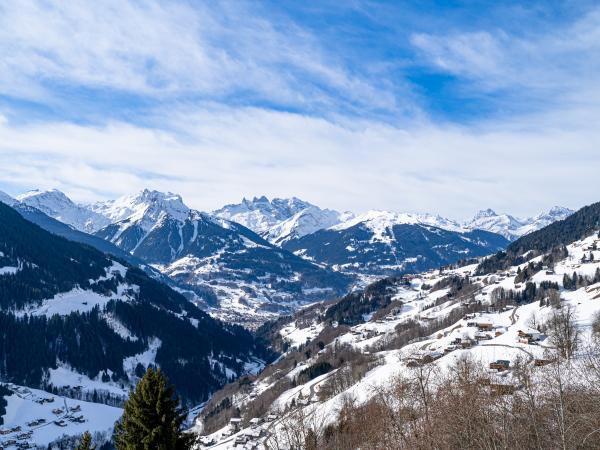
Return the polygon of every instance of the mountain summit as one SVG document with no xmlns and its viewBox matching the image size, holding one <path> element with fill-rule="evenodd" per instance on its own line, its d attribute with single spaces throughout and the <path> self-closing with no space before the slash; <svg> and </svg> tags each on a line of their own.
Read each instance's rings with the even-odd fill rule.
<svg viewBox="0 0 600 450">
<path fill-rule="evenodd" d="M 179 220 L 184 220 L 191 209 L 184 204 L 180 195 L 169 192 L 165 193 L 154 190 L 145 189 L 135 194 L 121 197 L 115 200 L 100 202 L 88 205 L 89 209 L 105 217 L 112 223 L 114 223 L 126 220 L 130 222 L 139 222 L 141 218 L 140 226 L 147 231 L 160 219 L 161 215 L 166 214 Z"/>
<path fill-rule="evenodd" d="M 251 200 L 243 199 L 241 203 L 227 205 L 220 209 L 213 212 L 215 216 L 230 220 L 241 224 L 252 230 L 270 242 L 280 245 L 294 238 L 299 238 L 339 223 L 353 216 L 351 212 L 342 213 L 332 210 L 324 209 L 295 197 L 286 199 L 276 198 L 269 200 L 265 195 L 259 198 L 255 197 Z"/>
<path fill-rule="evenodd" d="M 506 214 L 499 214 L 491 209 L 479 211 L 471 220 L 464 223 L 463 226 L 470 229 L 480 229 L 500 234 L 511 241 L 532 232 L 540 229 L 558 220 L 562 220 L 571 215 L 573 211 L 565 207 L 555 206 L 547 212 L 543 212 L 536 216 L 528 218 L 519 218 Z"/>
</svg>

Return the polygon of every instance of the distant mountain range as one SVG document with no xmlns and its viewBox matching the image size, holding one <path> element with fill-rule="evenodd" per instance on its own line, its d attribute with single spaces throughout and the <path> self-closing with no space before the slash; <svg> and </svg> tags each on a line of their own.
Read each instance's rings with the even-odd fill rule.
<svg viewBox="0 0 600 450">
<path fill-rule="evenodd" d="M 463 232 L 482 230 L 502 235 L 511 241 L 531 232 L 542 228 L 553 222 L 567 217 L 574 212 L 567 208 L 556 206 L 549 211 L 530 218 L 518 218 L 508 214 L 499 214 L 490 209 L 480 211 L 471 219 L 463 222 L 430 214 L 399 213 L 387 211 L 371 211 L 358 215 L 348 212 L 339 212 L 327 209 L 322 209 L 314 205 L 296 198 L 268 200 L 265 196 L 250 200 L 244 198 L 240 204 L 231 204 L 213 212 L 213 214 L 239 223 L 254 231 L 271 242 L 281 245 L 292 239 L 298 239 L 321 229 L 334 228 L 349 228 L 363 221 L 367 222 L 378 216 L 379 223 L 394 224 L 419 224 L 437 227 L 448 231 Z"/>
<path fill-rule="evenodd" d="M 465 223 L 464 226 L 470 229 L 481 229 L 500 234 L 512 241 L 532 232 L 541 229 L 555 221 L 562 220 L 574 213 L 573 210 L 559 206 L 555 206 L 548 211 L 533 217 L 522 219 L 506 214 L 498 214 L 490 209 L 484 210 L 477 213 L 473 219 Z"/>
<path fill-rule="evenodd" d="M 272 317 L 292 312 L 302 304 L 337 296 L 345 292 L 359 279 L 397 273 L 426 270 L 469 258 L 486 255 L 505 248 L 512 240 L 570 215 L 573 211 L 558 207 L 532 218 L 522 219 L 488 210 L 479 212 L 473 219 L 463 223 L 436 215 L 370 211 L 361 215 L 324 209 L 297 198 L 268 200 L 265 196 L 228 205 L 211 213 L 200 212 L 187 206 L 180 195 L 147 190 L 132 195 L 91 204 L 76 204 L 60 191 L 32 191 L 13 199 L 3 193 L 0 200 L 13 205 L 23 216 L 54 233 L 95 247 L 103 251 L 161 273 L 189 299 L 220 318 L 252 326 Z"/>
</svg>

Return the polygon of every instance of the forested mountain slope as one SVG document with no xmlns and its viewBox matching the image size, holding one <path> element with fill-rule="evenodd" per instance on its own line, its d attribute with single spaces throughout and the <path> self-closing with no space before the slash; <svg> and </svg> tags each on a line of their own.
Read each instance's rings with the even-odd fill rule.
<svg viewBox="0 0 600 450">
<path fill-rule="evenodd" d="M 49 389 L 59 389 L 72 384 L 68 381 L 78 376 L 83 386 L 82 397 L 98 390 L 106 397 L 123 395 L 146 365 L 155 364 L 163 368 L 187 402 L 199 402 L 232 377 L 256 368 L 267 354 L 262 347 L 256 344 L 251 334 L 237 326 L 225 324 L 213 319 L 170 288 L 150 278 L 140 270 L 90 247 L 58 237 L 29 222 L 13 209 L 0 202 L 0 329 L 5 330 L 0 336 L 0 374 L 4 380 Z"/>
</svg>

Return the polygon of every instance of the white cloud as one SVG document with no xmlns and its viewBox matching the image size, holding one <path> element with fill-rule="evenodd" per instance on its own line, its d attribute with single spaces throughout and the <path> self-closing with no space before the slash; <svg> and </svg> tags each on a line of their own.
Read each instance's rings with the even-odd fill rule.
<svg viewBox="0 0 600 450">
<path fill-rule="evenodd" d="M 597 200 L 600 179 L 596 175 L 600 160 L 597 150 L 600 134 L 593 126 L 555 127 L 553 117 L 539 116 L 538 124 L 551 124 L 552 128 L 541 127 L 535 130 L 522 130 L 510 123 L 481 126 L 474 129 L 418 124 L 402 129 L 367 121 L 347 121 L 343 124 L 301 115 L 254 109 L 214 108 L 189 114 L 171 115 L 164 120 L 174 120 L 189 131 L 184 140 L 173 134 L 116 123 L 101 127 L 88 127 L 62 123 L 29 125 L 0 124 L 0 164 L 2 181 L 14 190 L 35 187 L 59 187 L 81 201 L 114 196 L 147 187 L 180 192 L 191 205 L 206 211 L 251 195 L 287 196 L 296 195 L 329 207 L 358 210 L 373 208 L 437 212 L 454 217 L 466 217 L 479 208 L 488 206 L 518 214 L 530 214 L 558 203 L 574 207 Z"/>
<path fill-rule="evenodd" d="M 451 36 L 438 36 L 421 33 L 417 33 L 411 36 L 411 43 L 425 53 L 430 60 L 441 69 L 455 74 L 481 77 L 496 76 L 498 72 L 504 70 L 500 67 L 505 64 L 502 45 L 500 39 L 485 31 L 480 32 L 464 33 Z"/>
<path fill-rule="evenodd" d="M 328 90 L 343 94 L 345 98 L 373 108 L 395 108 L 394 97 L 363 77 L 351 73 L 337 57 L 328 53 L 313 36 L 282 18 L 270 22 L 259 3 L 223 2 L 201 3 L 121 0 L 49 2 L 34 0 L 24 0 L 0 5 L 0 94 L 51 102 L 57 86 L 105 88 L 159 98 L 195 96 L 218 98 L 234 95 L 249 95 L 287 105 L 321 104 L 334 101 Z"/>
<path fill-rule="evenodd" d="M 522 35 L 509 34 L 502 30 L 461 31 L 444 34 L 415 33 L 411 37 L 411 42 L 421 53 L 426 62 L 445 72 L 464 77 L 472 90 L 482 90 L 486 92 L 510 89 L 520 91 L 542 103 L 547 104 L 557 100 L 562 101 L 575 97 L 584 98 L 591 92 L 597 92 L 599 83 L 597 74 L 600 67 L 600 7 L 589 11 L 577 20 L 556 26 L 546 31 L 524 30 Z"/>
</svg>

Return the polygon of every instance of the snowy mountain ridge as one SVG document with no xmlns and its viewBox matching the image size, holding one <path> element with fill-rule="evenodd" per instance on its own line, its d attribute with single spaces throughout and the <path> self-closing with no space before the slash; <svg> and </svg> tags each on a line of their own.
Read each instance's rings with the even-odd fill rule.
<svg viewBox="0 0 600 450">
<path fill-rule="evenodd" d="M 105 226 L 110 222 L 107 218 L 83 206 L 77 205 L 72 201 L 63 193 L 57 189 L 47 190 L 48 191 L 33 190 L 17 196 L 16 200 L 27 205 L 38 209 L 53 218 L 72 226 L 81 231 L 92 233 Z"/>
<path fill-rule="evenodd" d="M 190 212 L 190 208 L 184 204 L 181 196 L 170 192 L 164 193 L 153 190 L 145 189 L 137 193 L 121 197 L 117 199 L 94 203 L 87 205 L 87 208 L 102 216 L 106 217 L 111 223 L 115 223 L 123 221 L 136 222 L 141 226 L 143 230 L 148 231 L 166 214 L 180 221 L 184 221 Z"/>
<path fill-rule="evenodd" d="M 363 214 L 353 217 L 348 220 L 328 228 L 335 231 L 345 230 L 360 224 L 374 231 L 375 235 L 374 239 L 381 241 L 387 241 L 386 230 L 395 225 L 407 224 L 412 225 L 426 225 L 435 227 L 450 231 L 463 232 L 469 231 L 469 228 L 461 226 L 458 222 L 444 218 L 438 215 L 424 214 L 400 213 L 388 211 L 374 210 L 370 210 Z"/>
<path fill-rule="evenodd" d="M 500 234 L 511 241 L 556 221 L 567 217 L 574 212 L 566 207 L 556 206 L 533 217 L 521 218 L 487 209 L 479 211 L 472 219 L 462 222 L 438 215 L 371 210 L 357 215 L 350 212 L 342 212 L 322 208 L 295 197 L 270 199 L 263 196 L 243 200 L 238 204 L 230 204 L 211 212 L 210 216 L 239 223 L 272 243 L 280 246 L 292 239 L 297 239 L 323 229 L 341 230 L 349 228 L 363 221 L 366 226 L 381 229 L 392 224 L 419 224 L 437 227 L 449 231 L 463 232 L 478 229 Z M 185 221 L 191 209 L 178 194 L 147 189 L 115 199 L 88 204 L 76 204 L 60 191 L 54 189 L 47 191 L 34 190 L 18 196 L 16 200 L 39 209 L 51 217 L 66 223 L 82 231 L 93 233 L 111 224 L 119 222 L 135 223 L 146 233 L 167 215 L 181 222 Z M 6 201 L 13 201 L 10 196 L 5 196 Z"/>
<path fill-rule="evenodd" d="M 3 191 L 0 191 L 0 202 L 7 204 L 7 205 L 11 206 L 17 201 Z"/>
</svg>

